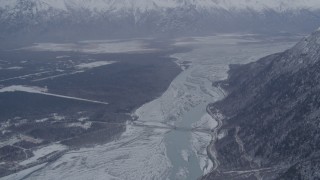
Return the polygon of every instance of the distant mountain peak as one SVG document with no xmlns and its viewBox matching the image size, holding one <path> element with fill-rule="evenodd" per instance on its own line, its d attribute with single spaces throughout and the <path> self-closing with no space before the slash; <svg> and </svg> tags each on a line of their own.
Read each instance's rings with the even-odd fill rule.
<svg viewBox="0 0 320 180">
<path fill-rule="evenodd" d="M 11 33 L 16 37 L 16 32 L 21 33 L 19 39 L 25 38 L 26 34 L 34 33 L 32 38 L 37 38 L 41 35 L 46 36 L 60 36 L 59 38 L 64 39 L 71 36 L 81 37 L 90 36 L 106 37 L 125 36 L 163 35 L 168 36 L 198 34 L 196 35 L 220 32 L 243 32 L 247 33 L 266 32 L 300 32 L 309 32 L 319 26 L 320 22 L 320 1 L 316 0 L 307 0 L 303 1 L 299 0 L 233 0 L 0 0 L 0 35 L 4 37 L 9 37 Z"/>
</svg>

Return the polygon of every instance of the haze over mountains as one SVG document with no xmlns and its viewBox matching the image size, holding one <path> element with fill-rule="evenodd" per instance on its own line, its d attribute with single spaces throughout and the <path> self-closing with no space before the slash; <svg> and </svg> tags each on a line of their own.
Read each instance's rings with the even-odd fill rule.
<svg viewBox="0 0 320 180">
<path fill-rule="evenodd" d="M 309 32 L 316 28 L 320 20 L 320 2 L 315 0 L 302 1 L 298 0 L 285 1 L 269 0 L 239 0 L 235 1 L 227 0 L 139 0 L 132 1 L 128 0 L 13 0 L 0 0 L 0 33 L 3 39 L 9 39 L 13 37 L 17 37 L 21 40 L 34 38 L 41 39 L 76 39 L 97 38 L 104 37 L 129 37 L 157 35 L 162 36 L 175 36 L 209 34 L 223 32 L 259 32 L 274 33 L 285 32 L 294 33 Z"/>
</svg>

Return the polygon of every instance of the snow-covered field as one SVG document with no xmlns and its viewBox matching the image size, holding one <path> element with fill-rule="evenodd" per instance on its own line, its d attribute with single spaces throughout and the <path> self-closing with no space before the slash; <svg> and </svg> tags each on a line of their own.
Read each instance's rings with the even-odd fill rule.
<svg viewBox="0 0 320 180">
<path fill-rule="evenodd" d="M 197 107 L 205 108 L 207 103 L 213 102 L 222 98 L 224 94 L 219 87 L 212 87 L 212 82 L 227 78 L 228 64 L 233 63 L 244 63 L 256 60 L 266 55 L 284 50 L 294 44 L 290 42 L 263 42 L 256 39 L 247 40 L 238 35 L 236 36 L 215 36 L 207 38 L 183 39 L 179 39 L 178 46 L 187 46 L 194 47 L 194 50 L 186 53 L 176 54 L 172 56 L 178 59 L 177 64 L 186 61 L 191 61 L 191 66 L 176 77 L 167 90 L 162 96 L 142 106 L 135 112 L 135 116 L 138 116 L 137 123 L 148 126 L 137 126 L 132 123 L 127 123 L 127 128 L 120 138 L 112 142 L 94 147 L 71 151 L 66 154 L 56 161 L 42 166 L 38 166 L 39 170 L 32 169 L 32 173 L 28 175 L 27 179 L 73 179 L 77 180 L 92 179 L 117 179 L 130 180 L 143 179 L 147 180 L 152 179 L 167 179 L 170 177 L 185 179 L 189 176 L 190 169 L 183 167 L 178 167 L 176 172 L 171 172 L 175 159 L 169 159 L 167 150 L 170 149 L 170 139 L 166 138 L 167 134 L 173 132 L 172 126 L 177 125 L 184 120 L 183 115 Z M 191 154 L 194 154 L 198 160 L 196 164 L 202 170 L 204 174 L 209 172 L 213 166 L 212 162 L 208 158 L 205 150 L 212 138 L 210 134 L 203 132 L 190 132 L 191 136 L 190 143 L 190 149 L 181 149 L 179 157 L 186 160 L 190 158 Z M 201 112 L 190 126 L 211 128 L 215 127 L 217 123 L 202 108 Z M 155 126 L 168 127 L 168 129 L 160 128 L 150 128 L 150 126 Z"/>
<path fill-rule="evenodd" d="M 117 41 L 103 40 L 105 41 L 84 41 L 76 43 L 56 44 L 58 43 L 39 43 L 33 45 L 33 46 L 22 48 L 26 50 L 41 51 L 51 51 L 72 52 L 81 52 L 94 54 L 109 53 L 128 53 L 145 52 L 154 51 L 157 49 L 149 48 L 148 48 L 146 43 L 143 42 L 145 41 L 139 40 Z M 59 56 L 56 58 L 61 59 L 59 58 L 64 58 L 67 56 Z"/>
<path fill-rule="evenodd" d="M 106 66 L 107 65 L 115 63 L 111 61 L 97 61 L 95 62 L 86 63 L 82 63 L 78 65 L 76 65 L 77 70 L 78 69 L 90 69 L 102 66 Z"/>
<path fill-rule="evenodd" d="M 36 162 L 38 159 L 55 152 L 66 150 L 67 148 L 66 146 L 59 144 L 51 144 L 51 145 L 40 148 L 34 151 L 33 152 L 34 156 L 26 160 L 19 163 L 21 165 L 25 165 Z"/>
<path fill-rule="evenodd" d="M 48 92 L 47 93 L 48 89 L 39 87 L 18 85 L 14 85 L 10 86 L 4 87 L 0 89 L 0 93 L 9 92 L 24 92 L 28 93 L 39 94 L 43 95 L 56 97 L 59 98 L 69 99 L 78 101 L 82 101 L 91 103 L 107 105 L 109 104 L 107 102 L 97 101 L 86 99 L 74 97 L 61 95 L 49 93 Z"/>
<path fill-rule="evenodd" d="M 46 93 L 48 90 L 46 88 L 36 87 L 27 86 L 17 85 L 11 85 L 13 86 L 8 86 L 0 89 L 0 93 L 7 92 L 16 92 L 16 91 L 32 93 Z"/>
<path fill-rule="evenodd" d="M 33 167 L 26 169 L 14 174 L 12 174 L 3 178 L 3 179 L 8 180 L 16 180 L 25 179 L 30 174 L 33 172 L 34 172 L 40 169 L 46 165 L 48 163 L 42 163 L 44 164 L 37 165 Z"/>
<path fill-rule="evenodd" d="M 6 69 L 8 70 L 19 70 L 24 68 L 19 66 L 13 66 L 15 67 L 10 67 Z"/>
</svg>

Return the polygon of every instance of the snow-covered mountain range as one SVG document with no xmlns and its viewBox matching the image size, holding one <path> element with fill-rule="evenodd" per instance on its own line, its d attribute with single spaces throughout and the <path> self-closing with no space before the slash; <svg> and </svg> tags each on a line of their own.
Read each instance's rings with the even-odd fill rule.
<svg viewBox="0 0 320 180">
<path fill-rule="evenodd" d="M 86 36 L 90 34 L 109 36 L 125 35 L 129 36 L 138 35 L 164 34 L 179 35 L 219 32 L 253 32 L 257 31 L 270 32 L 307 32 L 312 30 L 320 25 L 320 1 L 316 0 L 203 0 L 0 0 L 0 37 L 6 36 L 13 33 L 19 32 L 24 35 L 31 32 L 37 35 L 51 35 L 60 36 L 68 34 L 75 36 Z"/>
<path fill-rule="evenodd" d="M 40 11 L 47 10 L 51 8 L 58 10 L 65 11 L 84 9 L 93 11 L 97 12 L 118 11 L 124 10 L 131 11 L 136 11 L 145 12 L 155 10 L 170 8 L 182 8 L 186 6 L 193 6 L 197 9 L 201 10 L 206 9 L 214 9 L 237 10 L 244 10 L 249 9 L 259 11 L 270 10 L 274 10 L 279 12 L 284 11 L 301 9 L 316 10 L 320 8 L 320 1 L 314 0 L 303 0 L 305 1 L 297 0 L 236 0 L 238 1 L 232 0 L 133 0 L 64 0 L 30 0 L 26 1 L 22 0 L 0 0 L 0 7 L 3 8 L 13 9 L 17 7 L 21 3 L 27 2 L 36 5 L 33 7 L 35 11 Z"/>
</svg>

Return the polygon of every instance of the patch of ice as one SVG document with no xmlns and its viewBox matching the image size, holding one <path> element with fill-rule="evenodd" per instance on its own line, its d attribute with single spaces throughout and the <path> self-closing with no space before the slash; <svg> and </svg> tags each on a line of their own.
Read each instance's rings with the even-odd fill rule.
<svg viewBox="0 0 320 180">
<path fill-rule="evenodd" d="M 65 119 L 65 116 L 61 116 L 57 114 L 59 113 L 53 113 L 52 116 L 53 119 L 57 121 L 60 121 Z"/>
<path fill-rule="evenodd" d="M 192 133 L 191 140 L 192 147 L 194 152 L 196 152 L 196 155 L 199 161 L 199 165 L 202 171 L 203 171 L 203 175 L 204 175 L 210 172 L 213 165 L 212 161 L 208 158 L 207 151 L 207 147 L 209 144 L 212 138 L 212 136 L 211 135 L 206 133 L 196 132 L 197 133 Z"/>
<path fill-rule="evenodd" d="M 153 122 L 143 121 L 137 120 L 139 121 L 134 121 L 133 124 L 135 125 L 142 126 L 151 127 L 151 128 L 153 127 L 158 128 L 156 127 L 161 128 L 171 128 L 173 127 L 169 124 L 160 122 Z"/>
<path fill-rule="evenodd" d="M 48 90 L 47 88 L 43 88 L 39 87 L 31 86 L 13 85 L 11 86 L 5 87 L 1 89 L 0 88 L 0 93 L 7 92 L 13 92 L 20 91 L 32 93 L 40 93 L 47 92 Z"/>
<path fill-rule="evenodd" d="M 109 65 L 115 63 L 114 61 L 95 61 L 97 62 L 83 63 L 76 66 L 77 69 L 89 69 L 98 67 L 103 66 Z"/>
<path fill-rule="evenodd" d="M 189 162 L 190 154 L 188 151 L 189 150 L 182 150 L 181 154 L 183 158 L 186 162 Z"/>
<path fill-rule="evenodd" d="M 60 69 L 56 69 L 56 72 L 65 72 L 65 70 Z"/>
<path fill-rule="evenodd" d="M 45 122 L 49 120 L 49 118 L 42 118 L 44 119 L 39 119 L 35 120 L 36 123 L 40 123 Z"/>
<path fill-rule="evenodd" d="M 6 68 L 9 70 L 18 70 L 23 69 L 23 67 L 17 66 L 13 67 Z"/>
<path fill-rule="evenodd" d="M 81 117 L 77 120 L 81 122 L 89 120 L 89 117 Z"/>
<path fill-rule="evenodd" d="M 37 139 L 26 135 L 22 135 L 21 133 L 20 138 L 23 142 L 24 141 L 30 142 L 35 144 L 39 144 L 43 142 L 43 140 L 41 139 Z"/>
<path fill-rule="evenodd" d="M 92 122 L 81 123 L 79 122 L 77 123 L 71 123 L 67 124 L 66 128 L 67 127 L 79 127 L 84 129 L 87 130 L 90 128 L 91 128 L 92 124 Z"/>
<path fill-rule="evenodd" d="M 71 56 L 63 55 L 61 56 L 57 56 L 56 59 L 58 59 L 69 58 Z"/>
<path fill-rule="evenodd" d="M 176 179 L 179 180 L 183 180 L 187 178 L 189 173 L 189 171 L 185 168 L 180 168 L 176 175 Z"/>
<path fill-rule="evenodd" d="M 156 49 L 150 48 L 148 48 L 146 43 L 140 40 L 117 41 L 111 41 L 105 40 L 107 41 L 101 41 L 97 42 L 93 41 L 89 41 L 78 43 L 57 44 L 55 43 L 39 43 L 32 46 L 23 48 L 24 50 L 41 51 L 50 51 L 71 52 L 81 52 L 94 54 L 107 53 L 130 53 L 145 52 L 149 52 L 156 51 Z"/>
<path fill-rule="evenodd" d="M 220 140 L 224 138 L 227 134 L 227 132 L 225 131 L 223 131 L 221 132 L 217 135 L 218 140 L 219 139 Z"/>
<path fill-rule="evenodd" d="M 193 124 L 193 127 L 199 128 L 203 128 L 207 129 L 210 128 L 208 129 L 213 129 L 218 125 L 217 121 L 212 118 L 207 112 L 206 114 L 204 114 L 200 120 Z"/>
</svg>

